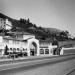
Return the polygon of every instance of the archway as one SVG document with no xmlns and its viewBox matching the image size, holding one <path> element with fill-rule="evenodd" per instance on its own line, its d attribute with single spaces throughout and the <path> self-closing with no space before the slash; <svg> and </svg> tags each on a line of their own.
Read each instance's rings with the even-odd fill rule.
<svg viewBox="0 0 75 75">
<path fill-rule="evenodd" d="M 34 42 L 33 41 L 30 45 L 30 56 L 35 56 L 37 53 L 37 44 Z"/>
</svg>

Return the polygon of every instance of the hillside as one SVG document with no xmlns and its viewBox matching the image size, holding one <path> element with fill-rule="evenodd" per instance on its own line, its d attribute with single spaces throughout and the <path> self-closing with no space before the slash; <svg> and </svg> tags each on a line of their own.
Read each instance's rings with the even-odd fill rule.
<svg viewBox="0 0 75 75">
<path fill-rule="evenodd" d="M 24 31 L 35 35 L 37 39 L 43 39 L 44 40 L 49 39 L 53 41 L 56 40 L 64 40 L 68 39 L 68 37 L 66 33 L 65 32 L 55 28 L 48 28 L 38 27 L 35 23 L 34 25 L 31 21 L 30 23 L 29 17 L 28 19 L 24 19 L 20 18 L 20 20 L 13 19 L 1 13 L 0 12 L 0 17 L 4 19 L 8 19 L 10 22 L 11 20 L 11 22 L 13 26 L 11 30 L 12 31 L 16 31 L 20 32 Z"/>
<path fill-rule="evenodd" d="M 24 24 L 19 21 L 20 20 L 13 19 L 1 13 L 0 12 L 0 17 L 4 19 L 7 19 L 5 18 L 9 19 L 10 22 L 11 20 L 13 27 L 21 27 L 22 29 L 22 24 L 24 26 L 29 28 L 30 29 L 35 29 L 37 28 L 35 27 L 40 28 L 36 26 L 34 26 L 35 24 L 30 23 L 29 27 L 26 25 L 28 24 Z M 51 32 L 57 33 L 61 32 L 61 30 L 54 28 L 45 28 L 41 27 L 44 29 L 45 29 L 45 31 L 49 30 Z M 25 19 L 24 18 L 24 20 L 25 20 Z M 31 27 L 33 28 L 30 28 Z"/>
<path fill-rule="evenodd" d="M 47 31 L 48 31 L 53 34 L 57 34 L 63 31 L 55 28 L 43 28 Z"/>
</svg>

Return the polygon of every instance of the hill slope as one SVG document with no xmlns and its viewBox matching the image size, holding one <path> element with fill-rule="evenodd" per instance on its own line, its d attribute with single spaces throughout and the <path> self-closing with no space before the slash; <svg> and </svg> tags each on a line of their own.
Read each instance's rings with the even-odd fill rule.
<svg viewBox="0 0 75 75">
<path fill-rule="evenodd" d="M 36 26 L 36 24 L 34 24 L 31 22 L 30 21 L 29 18 L 28 19 L 22 19 L 22 18 L 20 20 L 13 19 L 1 13 L 0 13 L 0 18 L 3 18 L 3 19 L 8 19 L 9 21 L 11 21 L 12 24 L 13 25 L 13 28 L 11 29 L 11 31 L 21 31 L 22 32 L 22 31 L 28 32 L 35 35 L 37 39 L 38 38 L 38 39 L 44 39 L 45 40 L 45 39 L 51 39 L 54 40 L 55 39 L 59 40 L 59 37 L 60 37 L 61 40 L 61 37 L 64 38 L 64 37 L 62 37 L 63 34 L 65 34 L 63 33 L 62 35 L 61 32 L 64 32 L 58 29 L 55 28 L 43 28 L 43 27 L 38 27 L 38 26 Z M 56 35 L 59 34 L 59 36 Z M 61 37 L 60 37 L 60 34 L 61 34 Z M 67 36 L 67 35 L 66 36 Z"/>
</svg>

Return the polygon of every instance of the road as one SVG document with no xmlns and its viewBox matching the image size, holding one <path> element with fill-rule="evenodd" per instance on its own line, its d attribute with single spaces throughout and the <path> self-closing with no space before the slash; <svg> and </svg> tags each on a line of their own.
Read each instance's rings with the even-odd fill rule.
<svg viewBox="0 0 75 75">
<path fill-rule="evenodd" d="M 75 75 L 75 67 L 74 69 L 70 71 L 67 75 Z"/>
<path fill-rule="evenodd" d="M 32 61 L 26 61 L 26 63 L 24 59 L 24 63 L 22 60 L 22 62 L 14 63 L 8 64 L 10 63 L 6 64 L 1 64 L 0 67 L 0 75 L 40 75 L 38 74 L 43 75 L 59 75 L 57 74 L 62 75 L 64 75 L 59 73 L 63 73 L 63 70 L 66 71 L 67 74 L 69 70 L 70 72 L 74 67 L 75 69 L 75 55 L 69 55 L 67 56 L 62 56 L 54 58 L 49 58 L 49 57 L 45 59 L 34 60 Z M 48 74 L 45 74 L 46 73 Z"/>
</svg>

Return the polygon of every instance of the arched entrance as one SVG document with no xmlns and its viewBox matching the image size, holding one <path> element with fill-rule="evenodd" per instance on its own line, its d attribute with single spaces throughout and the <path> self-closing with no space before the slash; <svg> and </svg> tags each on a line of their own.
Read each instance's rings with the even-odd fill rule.
<svg viewBox="0 0 75 75">
<path fill-rule="evenodd" d="M 34 42 L 33 41 L 30 45 L 30 56 L 35 56 L 37 53 L 37 44 Z"/>
</svg>

